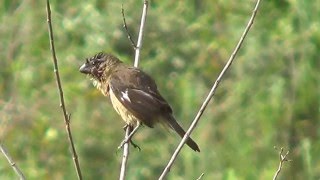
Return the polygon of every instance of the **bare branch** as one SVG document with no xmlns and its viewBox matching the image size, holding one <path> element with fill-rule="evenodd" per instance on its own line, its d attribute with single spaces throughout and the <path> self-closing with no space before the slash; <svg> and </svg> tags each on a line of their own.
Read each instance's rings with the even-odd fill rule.
<svg viewBox="0 0 320 180">
<path fill-rule="evenodd" d="M 2 143 L 0 143 L 0 150 L 4 155 L 5 156 L 9 163 L 12 167 L 15 172 L 18 176 L 20 180 L 24 180 L 26 179 L 24 175 L 17 165 L 12 159 L 6 149 Z"/>
<path fill-rule="evenodd" d="M 239 41 L 229 59 L 225 66 L 219 75 L 208 95 L 197 114 L 191 125 L 183 138 L 172 156 L 168 164 L 167 165 L 159 178 L 159 180 L 163 180 L 164 178 L 170 170 L 170 169 L 172 165 L 176 159 L 183 146 L 186 142 L 191 133 L 194 129 L 199 121 L 203 113 L 214 94 L 222 78 L 226 72 L 230 67 L 243 42 L 252 25 L 258 9 L 261 0 L 257 0 L 255 7 L 252 13 L 252 15 Z"/>
<path fill-rule="evenodd" d="M 204 175 L 204 173 L 202 173 L 197 179 L 197 180 L 201 180 Z"/>
<path fill-rule="evenodd" d="M 144 0 L 143 12 L 142 13 L 141 21 L 139 33 L 137 44 L 137 46 L 135 52 L 135 56 L 134 67 L 138 67 L 139 60 L 140 56 L 140 52 L 142 45 L 142 40 L 144 28 L 145 22 L 146 21 L 148 5 L 148 1 L 146 0 Z"/>
<path fill-rule="evenodd" d="M 273 180 L 276 180 L 282 169 L 283 165 L 285 161 L 291 161 L 287 159 L 287 157 L 289 153 L 289 151 L 286 152 L 286 154 L 283 154 L 283 150 L 284 150 L 282 147 L 279 153 L 279 159 L 280 161 L 279 166 L 273 178 Z"/>
<path fill-rule="evenodd" d="M 54 71 L 56 79 L 56 82 L 58 89 L 60 100 L 60 106 L 62 109 L 65 124 L 68 137 L 69 143 L 71 147 L 73 161 L 76 169 L 77 175 L 80 180 L 82 179 L 82 176 L 79 162 L 75 147 L 73 141 L 70 124 L 70 114 L 68 115 L 65 105 L 64 97 L 63 93 L 62 84 L 60 78 L 59 72 L 57 59 L 56 56 L 54 42 L 54 38 L 51 20 L 51 11 L 50 4 L 49 0 L 47 0 L 46 6 L 47 12 L 47 19 L 49 35 L 50 45 L 50 49 L 52 54 L 52 58 L 54 67 Z"/>
<path fill-rule="evenodd" d="M 129 155 L 129 143 L 125 143 L 123 146 L 123 156 L 121 165 L 120 174 L 119 180 L 124 180 L 125 178 L 126 168 L 127 162 Z M 126 135 L 124 136 L 128 137 L 131 132 L 131 129 L 128 125 L 126 129 Z"/>
<path fill-rule="evenodd" d="M 147 0 L 144 0 L 143 10 L 141 20 L 139 34 L 138 38 L 137 45 L 135 48 L 135 57 L 134 66 L 137 67 L 138 67 L 140 55 L 140 51 L 142 46 L 142 39 L 143 35 L 144 25 L 146 21 L 147 14 L 148 2 Z M 129 154 L 129 146 L 128 142 L 130 141 L 128 141 L 124 143 L 123 147 L 123 157 L 120 171 L 120 175 L 119 179 L 121 180 L 125 179 L 125 176 L 127 161 Z M 127 126 L 126 128 L 126 132 L 125 139 L 128 139 L 130 134 L 131 134 L 131 130 L 132 130 L 130 126 Z M 126 24 L 125 21 L 123 9 L 122 7 L 123 19 L 125 24 Z M 128 34 L 129 36 L 129 33 Z"/>
<path fill-rule="evenodd" d="M 121 10 L 122 14 L 123 20 L 123 27 L 125 28 L 127 35 L 128 38 L 131 43 L 131 44 L 135 50 L 137 48 L 128 30 L 128 29 L 125 17 L 123 5 L 121 7 L 122 12 Z"/>
</svg>

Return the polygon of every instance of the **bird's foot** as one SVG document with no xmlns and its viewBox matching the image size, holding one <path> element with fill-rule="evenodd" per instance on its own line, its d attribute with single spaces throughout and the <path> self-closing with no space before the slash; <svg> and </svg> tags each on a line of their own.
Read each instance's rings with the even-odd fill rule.
<svg viewBox="0 0 320 180">
<path fill-rule="evenodd" d="M 138 148 L 139 151 L 141 151 L 141 148 L 135 143 L 131 140 L 131 137 L 130 139 L 126 138 L 120 143 L 120 146 L 119 144 L 118 149 L 121 149 L 124 145 L 126 143 L 130 142 L 130 143 L 134 148 Z"/>
<path fill-rule="evenodd" d="M 140 146 L 135 143 L 130 139 L 130 143 L 134 148 L 138 148 L 139 151 L 141 151 L 141 148 L 139 147 Z"/>
</svg>

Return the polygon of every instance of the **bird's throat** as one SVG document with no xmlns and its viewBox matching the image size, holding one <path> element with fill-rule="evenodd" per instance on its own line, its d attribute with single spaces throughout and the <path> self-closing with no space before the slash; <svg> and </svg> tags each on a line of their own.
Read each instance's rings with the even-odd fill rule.
<svg viewBox="0 0 320 180">
<path fill-rule="evenodd" d="M 92 79 L 93 83 L 93 84 L 97 89 L 101 91 L 101 92 L 104 96 L 108 96 L 109 95 L 108 91 L 109 93 L 109 88 L 107 83 L 105 82 L 101 82 L 95 79 Z"/>
</svg>

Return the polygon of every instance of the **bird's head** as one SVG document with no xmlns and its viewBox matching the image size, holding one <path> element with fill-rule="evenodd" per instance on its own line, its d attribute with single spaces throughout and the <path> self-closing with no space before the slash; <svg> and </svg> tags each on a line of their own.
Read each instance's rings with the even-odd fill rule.
<svg viewBox="0 0 320 180">
<path fill-rule="evenodd" d="M 106 94 L 108 90 L 106 89 L 108 82 L 108 80 L 112 72 L 116 70 L 118 65 L 122 63 L 119 59 L 112 55 L 103 53 L 104 52 L 101 52 L 91 57 L 86 59 L 85 62 L 79 69 L 80 72 L 88 75 L 93 80 L 93 84 L 97 89 L 101 90 L 103 94 Z"/>
<path fill-rule="evenodd" d="M 93 79 L 100 82 L 106 80 L 114 69 L 115 69 L 115 66 L 122 62 L 119 59 L 112 55 L 103 53 L 104 52 L 101 52 L 91 57 L 86 59 L 85 62 L 79 69 L 80 72 L 88 75 Z"/>
</svg>

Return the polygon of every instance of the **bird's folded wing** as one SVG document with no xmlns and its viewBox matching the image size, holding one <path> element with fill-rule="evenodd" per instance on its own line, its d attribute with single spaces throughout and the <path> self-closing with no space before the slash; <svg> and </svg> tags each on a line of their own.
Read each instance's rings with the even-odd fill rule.
<svg viewBox="0 0 320 180">
<path fill-rule="evenodd" d="M 125 107 L 137 118 L 144 124 L 152 128 L 155 123 L 162 117 L 163 113 L 172 113 L 171 107 L 167 103 L 161 96 L 161 95 L 156 92 L 152 91 L 152 89 L 143 87 L 140 89 L 128 86 L 119 79 L 118 78 L 114 78 L 110 80 L 110 87 L 116 97 L 122 104 Z"/>
</svg>

